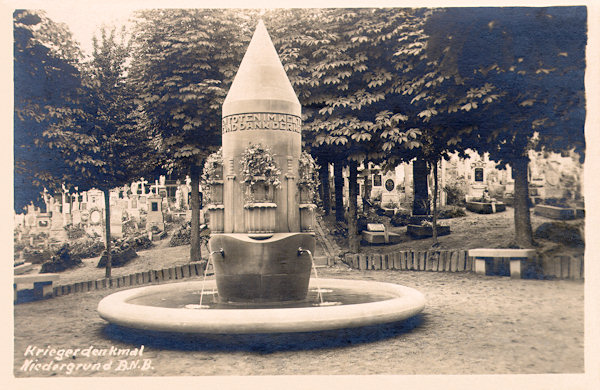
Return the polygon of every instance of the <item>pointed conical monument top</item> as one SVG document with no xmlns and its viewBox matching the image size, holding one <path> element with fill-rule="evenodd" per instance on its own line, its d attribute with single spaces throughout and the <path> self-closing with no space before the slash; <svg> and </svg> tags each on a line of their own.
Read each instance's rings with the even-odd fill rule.
<svg viewBox="0 0 600 390">
<path fill-rule="evenodd" d="M 289 114 L 300 116 L 301 112 L 301 106 L 284 69 L 262 19 L 260 20 L 255 31 L 222 107 L 224 117 L 229 115 L 256 112 L 263 112 Z"/>
</svg>

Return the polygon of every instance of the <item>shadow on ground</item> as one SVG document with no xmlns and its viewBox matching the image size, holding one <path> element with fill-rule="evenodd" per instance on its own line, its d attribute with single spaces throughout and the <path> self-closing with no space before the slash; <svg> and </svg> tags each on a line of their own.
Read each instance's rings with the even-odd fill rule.
<svg viewBox="0 0 600 390">
<path fill-rule="evenodd" d="M 403 321 L 387 324 L 348 329 L 313 332 L 269 334 L 225 335 L 183 334 L 138 330 L 108 324 L 102 331 L 104 336 L 127 344 L 140 345 L 156 349 L 192 351 L 243 351 L 267 354 L 282 351 L 293 351 L 334 348 L 341 348 L 357 344 L 370 343 L 400 336 L 426 324 L 426 317 L 422 313 Z"/>
</svg>

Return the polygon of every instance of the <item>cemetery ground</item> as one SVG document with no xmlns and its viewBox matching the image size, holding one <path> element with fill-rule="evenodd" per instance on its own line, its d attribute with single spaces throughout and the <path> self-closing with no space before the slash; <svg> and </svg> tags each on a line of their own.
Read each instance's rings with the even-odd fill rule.
<svg viewBox="0 0 600 390">
<path fill-rule="evenodd" d="M 334 374 L 357 375 L 382 374 L 487 374 L 582 373 L 584 368 L 583 284 L 571 281 L 515 280 L 506 277 L 479 276 L 469 273 L 441 273 L 405 271 L 357 271 L 337 266 L 320 270 L 321 277 L 381 281 L 401 284 L 418 289 L 426 296 L 427 305 L 421 314 L 403 323 L 359 329 L 290 335 L 252 336 L 173 336 L 164 338 L 137 332 L 123 332 L 118 327 L 110 326 L 97 315 L 96 306 L 103 297 L 118 290 L 101 290 L 64 296 L 15 306 L 15 336 L 14 373 L 16 377 L 68 376 L 67 372 L 26 371 L 25 363 L 32 357 L 24 356 L 28 347 L 69 349 L 93 347 L 99 349 L 144 347 L 142 357 L 81 357 L 65 360 L 69 363 L 113 363 L 109 370 L 74 370 L 69 376 L 129 376 L 152 375 L 163 376 L 186 375 L 329 375 Z M 118 370 L 121 361 L 130 362 L 147 359 L 150 369 Z M 52 359 L 39 357 L 40 364 Z"/>
<path fill-rule="evenodd" d="M 358 329 L 288 335 L 214 336 L 188 336 L 162 335 L 127 332 L 102 320 L 96 312 L 97 303 L 104 297 L 121 289 L 96 290 L 14 305 L 14 373 L 16 377 L 60 376 L 293 375 L 344 374 L 348 375 L 389 374 L 481 374 L 582 373 L 584 369 L 584 285 L 581 281 L 517 279 L 468 273 L 401 271 L 358 271 L 338 262 L 335 266 L 319 269 L 319 277 L 381 281 L 401 284 L 417 289 L 425 295 L 427 303 L 422 314 L 402 323 Z M 453 234 L 439 238 L 441 247 L 448 248 L 496 247 L 509 241 L 512 233 L 512 208 L 508 212 L 489 215 L 467 213 L 466 217 L 452 219 Z M 82 357 L 69 359 L 69 363 L 83 363 L 77 371 L 27 371 L 27 347 L 66 349 L 86 348 L 107 349 L 135 349 L 144 345 L 143 356 Z M 123 267 L 113 269 L 114 276 L 188 263 L 189 246 L 168 247 L 163 239 L 152 249 L 138 252 L 139 256 Z M 84 260 L 84 266 L 62 272 L 60 284 L 102 278 L 104 270 L 95 267 L 98 258 Z M 428 249 L 432 239 L 407 240 L 394 248 Z M 534 229 L 548 219 L 532 215 Z M 388 251 L 389 247 L 363 247 L 364 251 Z M 102 363 L 102 369 L 89 369 L 88 363 Z M 33 357 L 41 364 L 52 360 L 45 357 Z M 136 368 L 124 369 L 137 359 L 140 363 Z"/>
</svg>

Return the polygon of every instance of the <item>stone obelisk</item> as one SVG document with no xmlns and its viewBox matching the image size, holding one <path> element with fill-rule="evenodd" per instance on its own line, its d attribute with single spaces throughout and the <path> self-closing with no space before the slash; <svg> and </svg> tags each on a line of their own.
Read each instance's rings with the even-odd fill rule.
<svg viewBox="0 0 600 390">
<path fill-rule="evenodd" d="M 301 106 L 282 65 L 264 24 L 260 20 L 222 107 L 222 125 L 224 233 L 211 235 L 209 244 L 215 269 L 219 299 L 224 302 L 233 302 L 262 304 L 302 300 L 306 298 L 311 269 L 310 252 L 314 252 L 315 240 L 313 233 L 300 232 L 300 216 L 297 184 L 298 162 L 301 152 Z M 274 189 L 273 198 L 264 202 L 252 202 L 245 198 L 246 184 L 242 182 L 241 161 L 243 152 L 250 146 L 258 144 L 270 150 L 280 171 L 280 186 Z M 265 228 L 254 229 L 266 221 Z"/>
<path fill-rule="evenodd" d="M 244 187 L 240 185 L 240 161 L 243 151 L 251 144 L 259 144 L 269 147 L 281 172 L 281 186 L 275 190 L 273 202 L 277 204 L 275 215 L 275 232 L 296 232 L 300 231 L 296 181 L 298 172 L 298 161 L 301 151 L 301 106 L 270 38 L 263 22 L 259 21 L 249 46 L 222 107 L 222 134 L 224 177 L 224 232 L 229 233 L 239 233 L 246 232 L 244 224 Z"/>
</svg>

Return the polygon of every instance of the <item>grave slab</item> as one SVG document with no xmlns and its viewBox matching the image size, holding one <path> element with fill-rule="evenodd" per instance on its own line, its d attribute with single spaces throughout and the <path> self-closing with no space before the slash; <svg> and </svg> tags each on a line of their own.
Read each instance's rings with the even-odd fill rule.
<svg viewBox="0 0 600 390">
<path fill-rule="evenodd" d="M 385 232 L 378 232 L 362 231 L 362 239 L 369 244 L 386 244 L 385 238 Z M 387 244 L 395 244 L 400 242 L 400 235 L 393 233 L 388 233 L 389 240 Z"/>
<path fill-rule="evenodd" d="M 407 233 L 412 237 L 417 239 L 431 237 L 433 236 L 433 230 L 431 226 L 419 225 L 407 225 Z M 437 232 L 438 236 L 441 236 L 450 234 L 450 226 L 437 226 Z"/>
<path fill-rule="evenodd" d="M 501 202 L 487 202 L 467 201 L 466 206 L 467 210 L 483 214 L 488 214 L 505 211 L 507 206 Z"/>
<path fill-rule="evenodd" d="M 534 209 L 535 214 L 548 218 L 552 219 L 567 220 L 574 219 L 576 215 L 576 210 L 572 208 L 568 208 L 555 206 L 545 205 L 536 205 Z"/>
</svg>

